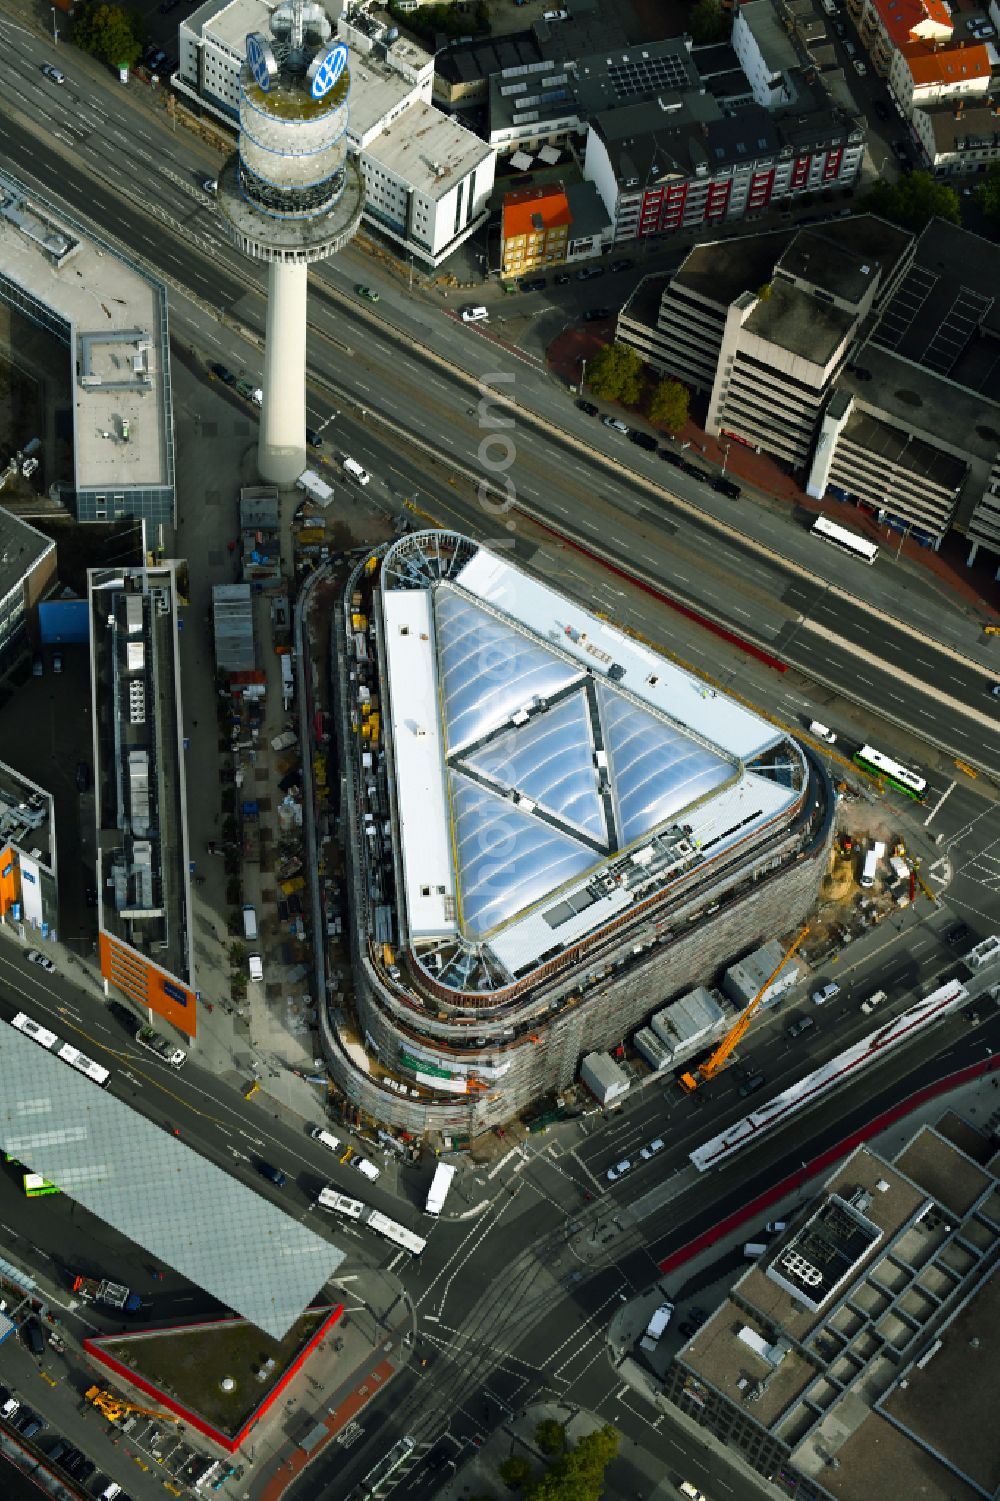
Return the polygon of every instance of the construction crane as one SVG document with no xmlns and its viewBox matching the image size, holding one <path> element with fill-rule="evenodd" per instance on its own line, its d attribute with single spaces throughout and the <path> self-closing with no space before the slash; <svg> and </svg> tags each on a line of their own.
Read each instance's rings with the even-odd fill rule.
<svg viewBox="0 0 1000 1501">
<path fill-rule="evenodd" d="M 678 1080 L 680 1087 L 687 1093 L 691 1093 L 704 1083 L 709 1081 L 726 1066 L 732 1054 L 749 1029 L 757 1010 L 768 990 L 786 963 L 798 949 L 810 930 L 807 925 L 797 936 L 783 954 L 780 962 L 739 1016 L 733 1026 L 713 1051 L 694 1071 L 681 1074 Z"/>
<path fill-rule="evenodd" d="M 179 1418 L 171 1414 L 130 1402 L 118 1395 L 95 1385 L 87 1390 L 86 1397 L 109 1421 L 116 1422 L 128 1413 L 147 1415 L 166 1422 L 177 1423 Z"/>
</svg>

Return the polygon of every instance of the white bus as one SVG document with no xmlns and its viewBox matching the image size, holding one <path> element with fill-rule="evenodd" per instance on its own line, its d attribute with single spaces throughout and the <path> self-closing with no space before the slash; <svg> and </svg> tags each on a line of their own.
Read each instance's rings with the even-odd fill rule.
<svg viewBox="0 0 1000 1501">
<path fill-rule="evenodd" d="M 64 1043 L 59 1047 L 57 1056 L 71 1066 L 102 1087 L 106 1087 L 111 1077 L 110 1070 L 89 1059 L 70 1044 Z"/>
<path fill-rule="evenodd" d="M 816 518 L 810 533 L 837 547 L 842 551 L 870 565 L 874 563 L 879 554 L 879 546 L 821 516 Z"/>
<path fill-rule="evenodd" d="M 456 1171 L 455 1166 L 439 1163 L 436 1168 L 425 1206 L 425 1212 L 436 1217 L 440 1215 Z"/>
<path fill-rule="evenodd" d="M 916 801 L 922 801 L 927 785 L 926 780 L 870 745 L 865 745 L 852 756 L 855 763 L 878 776 L 903 793 Z"/>
<path fill-rule="evenodd" d="M 365 1206 L 362 1202 L 342 1194 L 331 1188 L 323 1188 L 318 1197 L 318 1206 L 356 1221 L 361 1219 Z"/>
<path fill-rule="evenodd" d="M 420 1255 L 426 1247 L 426 1240 L 378 1211 L 372 1210 L 366 1222 L 367 1227 L 387 1240 L 414 1255 Z"/>
<path fill-rule="evenodd" d="M 35 1022 L 24 1013 L 18 1013 L 11 1020 L 11 1025 L 46 1049 L 51 1051 L 59 1039 L 55 1034 Z"/>
</svg>

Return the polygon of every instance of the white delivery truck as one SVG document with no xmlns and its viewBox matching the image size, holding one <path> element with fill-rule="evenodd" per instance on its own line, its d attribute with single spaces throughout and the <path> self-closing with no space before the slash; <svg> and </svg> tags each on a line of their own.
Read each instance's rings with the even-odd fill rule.
<svg viewBox="0 0 1000 1501">
<path fill-rule="evenodd" d="M 655 1351 L 659 1338 L 667 1327 L 674 1311 L 674 1305 L 668 1301 L 658 1307 L 650 1319 L 645 1332 L 640 1342 L 640 1348 L 648 1353 Z"/>
<path fill-rule="evenodd" d="M 456 1171 L 454 1166 L 443 1163 L 438 1163 L 430 1186 L 424 1212 L 436 1217 L 440 1215 Z"/>
<path fill-rule="evenodd" d="M 869 889 L 873 886 L 878 864 L 885 854 L 885 843 L 876 840 L 867 851 L 860 879 L 861 888 Z"/>
<path fill-rule="evenodd" d="M 334 497 L 334 489 L 323 480 L 319 474 L 312 470 L 308 469 L 301 474 L 296 482 L 297 487 L 305 493 L 308 498 L 325 509 L 332 501 Z"/>
<path fill-rule="evenodd" d="M 252 953 L 248 955 L 248 961 L 249 977 L 252 982 L 259 982 L 263 981 L 263 970 L 262 959 L 260 955 L 256 953 Z"/>
</svg>

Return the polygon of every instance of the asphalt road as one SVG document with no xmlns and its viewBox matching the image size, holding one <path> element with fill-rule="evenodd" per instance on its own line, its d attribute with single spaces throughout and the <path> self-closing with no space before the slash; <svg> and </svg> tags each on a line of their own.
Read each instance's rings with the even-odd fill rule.
<svg viewBox="0 0 1000 1501">
<path fill-rule="evenodd" d="M 418 493 L 422 507 L 448 523 L 453 517 L 479 537 L 496 535 L 498 518 L 481 510 L 473 483 L 496 458 L 495 438 L 460 372 L 511 391 L 522 410 L 556 423 L 570 438 L 569 446 L 520 419 L 509 438 L 515 457 L 508 472 L 520 504 L 606 557 L 773 648 L 815 682 L 862 704 L 878 704 L 884 719 L 971 763 L 1000 769 L 1000 718 L 986 692 L 995 675 L 921 642 L 891 622 L 908 622 L 974 654 L 982 644 L 964 612 L 929 602 L 927 582 L 894 563 L 887 548 L 871 571 L 810 539 L 805 520 L 763 501 L 734 505 L 579 413 L 542 368 L 531 337 L 516 332 L 522 325 L 542 343 L 578 316 L 581 297 L 605 299 L 608 279 L 534 294 L 503 303 L 503 343 L 461 323 L 454 305 L 430 307 L 376 274 L 355 249 L 319 272 L 312 304 L 311 368 L 317 396 L 325 385 L 332 400 L 317 402 L 316 421 L 333 418 L 331 446 L 360 458 L 391 485 L 390 502 Z M 208 169 L 190 142 L 140 113 L 124 132 L 115 116 L 130 109 L 130 93 L 88 81 L 81 62 L 63 90 L 46 82 L 32 65 L 45 50 L 19 37 L 0 73 L 9 75 L 2 108 L 24 110 L 30 129 L 15 128 L 8 117 L 0 129 L 13 168 L 110 230 L 175 286 L 174 334 L 198 338 L 205 361 L 224 353 L 243 328 L 263 328 L 262 277 L 227 246 L 215 224 L 213 205 L 197 185 Z M 398 460 L 399 443 L 379 425 L 379 412 L 416 437 L 432 436 L 443 466 L 435 485 L 408 487 L 413 475 Z M 186 293 L 222 316 L 217 336 L 183 307 Z M 779 562 L 747 547 L 750 538 L 809 569 L 812 579 L 800 580 Z M 377 312 L 349 290 L 358 276 L 383 291 Z M 429 367 L 417 344 L 430 344 L 454 369 Z M 626 601 L 619 614 L 625 624 L 642 617 L 644 605 Z M 70 155 L 109 184 L 65 168 Z M 861 596 L 888 617 L 879 619 L 857 609 Z M 620 299 L 637 271 L 614 278 Z M 632 469 L 657 488 L 645 490 L 628 477 Z M 446 487 L 449 463 L 463 476 Z M 624 467 L 609 470 L 601 455 Z"/>
</svg>

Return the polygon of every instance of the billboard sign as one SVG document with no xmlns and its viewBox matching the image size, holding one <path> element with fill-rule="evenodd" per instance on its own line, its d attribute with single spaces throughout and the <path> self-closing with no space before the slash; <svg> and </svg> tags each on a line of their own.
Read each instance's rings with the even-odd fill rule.
<svg viewBox="0 0 1000 1501">
<path fill-rule="evenodd" d="M 270 44 L 260 32 L 247 34 L 246 41 L 246 51 L 247 61 L 255 81 L 262 91 L 268 91 L 278 71 L 277 64 Z"/>
<path fill-rule="evenodd" d="M 306 76 L 312 98 L 318 100 L 324 98 L 337 84 L 347 65 L 348 53 L 346 45 L 339 41 L 330 44 L 313 59 Z"/>
</svg>

